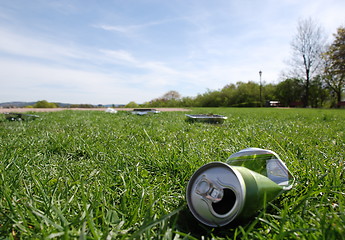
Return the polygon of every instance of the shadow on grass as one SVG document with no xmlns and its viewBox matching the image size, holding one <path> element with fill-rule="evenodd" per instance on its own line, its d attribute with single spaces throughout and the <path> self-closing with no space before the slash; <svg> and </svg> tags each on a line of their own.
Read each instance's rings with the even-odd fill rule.
<svg viewBox="0 0 345 240">
<path fill-rule="evenodd" d="M 187 236 L 191 236 L 197 239 L 201 239 L 201 237 L 212 238 L 212 236 L 224 237 L 228 237 L 232 238 L 235 235 L 241 234 L 237 228 L 241 226 L 243 229 L 250 222 L 246 221 L 238 222 L 231 223 L 225 226 L 215 228 L 207 226 L 201 223 L 194 217 L 186 205 L 175 215 L 170 219 L 171 227 L 173 229 L 177 232 L 184 234 Z"/>
<path fill-rule="evenodd" d="M 198 239 L 205 238 L 210 239 L 214 237 L 221 237 L 234 238 L 241 237 L 246 229 L 248 228 L 248 221 L 244 222 L 234 222 L 222 227 L 215 228 L 207 226 L 199 222 L 191 213 L 186 205 L 182 205 L 174 211 L 171 212 L 154 221 L 148 223 L 142 226 L 139 230 L 132 234 L 132 236 L 128 239 L 138 239 L 144 233 L 149 229 L 158 224 L 162 222 L 167 221 L 169 228 L 174 232 L 185 238 L 190 239 Z"/>
</svg>

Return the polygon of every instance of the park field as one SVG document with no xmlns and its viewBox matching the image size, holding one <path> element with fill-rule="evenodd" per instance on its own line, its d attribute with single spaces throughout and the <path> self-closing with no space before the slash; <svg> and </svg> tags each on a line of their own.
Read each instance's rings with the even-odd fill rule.
<svg viewBox="0 0 345 240">
<path fill-rule="evenodd" d="M 229 117 L 223 124 L 191 123 L 186 121 L 185 112 L 163 112 L 151 115 L 139 116 L 123 111 L 113 114 L 102 111 L 81 111 L 35 112 L 40 118 L 30 121 L 8 121 L 0 113 L 0 239 L 202 239 L 345 239 L 345 110 L 242 108 L 194 108 L 187 114 L 212 113 Z M 210 228 L 199 223 L 189 212 L 185 197 L 186 186 L 193 173 L 204 164 L 214 161 L 225 161 L 232 154 L 247 147 L 258 147 L 275 151 L 281 158 L 295 177 L 295 184 L 293 188 L 268 204 L 250 220 L 220 228 Z"/>
</svg>

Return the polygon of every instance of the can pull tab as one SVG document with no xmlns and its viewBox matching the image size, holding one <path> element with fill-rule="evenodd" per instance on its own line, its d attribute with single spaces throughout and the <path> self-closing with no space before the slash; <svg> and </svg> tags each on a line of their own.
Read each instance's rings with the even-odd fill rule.
<svg viewBox="0 0 345 240">
<path fill-rule="evenodd" d="M 208 199 L 214 203 L 216 203 L 222 200 L 224 193 L 223 194 L 223 189 L 218 187 L 213 183 L 206 178 L 204 176 L 197 184 L 195 192 L 199 195 L 207 199 Z"/>
</svg>

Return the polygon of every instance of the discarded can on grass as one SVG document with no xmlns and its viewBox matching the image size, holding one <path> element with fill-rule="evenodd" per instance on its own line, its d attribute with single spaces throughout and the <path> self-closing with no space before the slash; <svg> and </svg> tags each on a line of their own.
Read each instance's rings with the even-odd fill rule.
<svg viewBox="0 0 345 240">
<path fill-rule="evenodd" d="M 137 109 L 133 109 L 132 114 L 136 115 L 140 115 L 143 116 L 141 115 L 153 114 L 160 113 L 160 111 L 155 109 L 150 109 L 141 108 Z"/>
<path fill-rule="evenodd" d="M 30 114 L 26 114 L 20 113 L 8 112 L 10 113 L 3 113 L 5 114 L 5 118 L 10 121 L 22 121 L 33 120 L 37 118 L 39 118 L 39 116 Z"/>
<path fill-rule="evenodd" d="M 209 114 L 200 114 L 194 115 L 187 114 L 186 113 L 187 121 L 192 122 L 201 122 L 212 123 L 216 124 L 218 123 L 222 123 L 228 118 L 226 117 L 221 115 Z"/>
<path fill-rule="evenodd" d="M 230 156 L 226 163 L 222 162 L 212 162 L 203 166 L 196 171 L 191 178 L 187 186 L 186 196 L 188 206 L 194 217 L 204 224 L 213 227 L 219 227 L 224 226 L 236 220 L 242 220 L 247 219 L 252 216 L 268 202 L 275 198 L 283 192 L 291 189 L 294 181 L 293 177 L 284 163 L 275 152 L 268 150 L 257 148 L 247 148 Z"/>
</svg>

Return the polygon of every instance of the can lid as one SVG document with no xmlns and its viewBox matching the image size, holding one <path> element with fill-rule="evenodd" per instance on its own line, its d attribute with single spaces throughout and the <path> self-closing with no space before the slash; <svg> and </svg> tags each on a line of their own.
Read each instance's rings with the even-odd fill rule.
<svg viewBox="0 0 345 240">
<path fill-rule="evenodd" d="M 191 178 L 187 186 L 186 199 L 187 197 L 187 203 L 192 213 L 198 220 L 206 225 L 214 227 L 223 226 L 229 223 L 237 216 L 241 213 L 244 205 L 245 192 L 244 181 L 240 173 L 236 169 L 225 163 L 221 162 L 212 162 L 203 166 L 196 171 Z"/>
<path fill-rule="evenodd" d="M 232 166 L 240 166 L 245 167 L 251 170 L 261 174 L 267 177 L 280 186 L 282 186 L 284 190 L 290 190 L 294 183 L 294 177 L 284 163 L 276 153 L 270 150 L 258 148 L 247 148 L 233 154 L 228 158 L 227 163 Z"/>
</svg>

